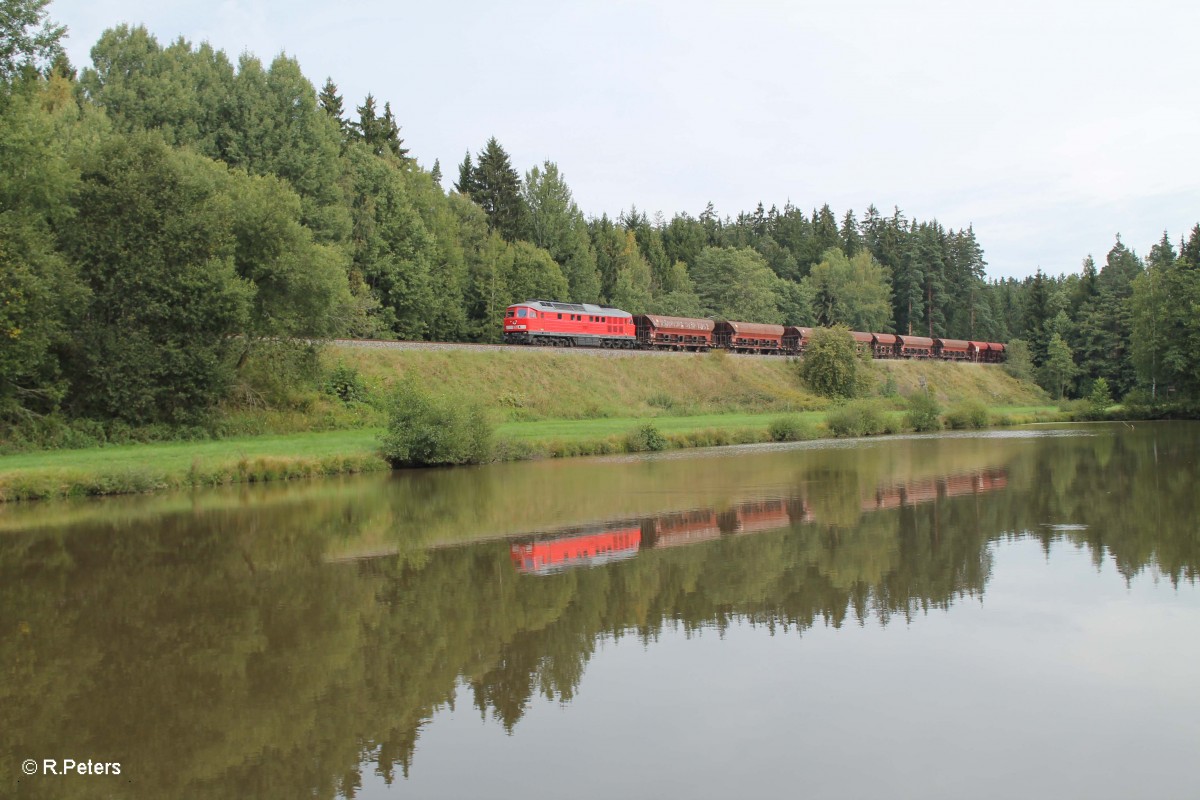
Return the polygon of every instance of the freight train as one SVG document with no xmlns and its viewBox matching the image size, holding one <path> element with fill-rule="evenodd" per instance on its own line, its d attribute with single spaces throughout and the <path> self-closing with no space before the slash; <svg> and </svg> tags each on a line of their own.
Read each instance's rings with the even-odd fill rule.
<svg viewBox="0 0 1200 800">
<path fill-rule="evenodd" d="M 735 353 L 802 356 L 811 340 L 813 329 L 808 327 L 677 317 L 649 314 L 634 315 L 614 307 L 538 300 L 531 300 L 507 307 L 502 338 L 505 343 L 562 347 L 589 347 L 703 352 L 712 349 L 724 349 Z M 1000 343 L 855 331 L 851 333 L 859 350 L 877 358 L 933 359 L 982 363 L 999 363 L 1005 360 L 1007 345 Z"/>
</svg>

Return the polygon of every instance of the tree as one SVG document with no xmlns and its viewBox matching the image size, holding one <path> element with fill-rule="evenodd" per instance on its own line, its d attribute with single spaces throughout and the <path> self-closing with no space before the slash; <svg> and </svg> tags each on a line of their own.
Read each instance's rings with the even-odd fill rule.
<svg viewBox="0 0 1200 800">
<path fill-rule="evenodd" d="M 188 151 L 173 151 L 151 134 L 114 137 L 87 155 L 76 200 L 76 219 L 63 233 L 68 256 L 78 265 L 91 293 L 86 315 L 80 320 L 67 366 L 71 384 L 68 405 L 76 414 L 116 418 L 136 423 L 190 421 L 201 415 L 225 395 L 235 371 L 236 334 L 244 330 L 251 316 L 255 285 L 237 274 L 226 168 Z"/>
<path fill-rule="evenodd" d="M 1075 377 L 1077 370 L 1072 352 L 1062 337 L 1057 333 L 1053 333 L 1049 342 L 1046 362 L 1042 365 L 1042 385 L 1053 392 L 1056 398 L 1062 399 L 1066 385 Z"/>
<path fill-rule="evenodd" d="M 600 295 L 600 284 L 595 255 L 590 244 L 585 220 L 556 164 L 547 160 L 540 168 L 536 166 L 527 172 L 522 192 L 522 196 L 529 211 L 530 231 L 534 243 L 547 250 L 560 266 L 569 283 L 569 299 L 575 302 L 597 302 Z"/>
<path fill-rule="evenodd" d="M 409 150 L 403 147 L 403 140 L 400 136 L 400 128 L 391 109 L 390 102 L 385 102 L 384 113 L 380 126 L 383 143 L 391 154 L 402 161 L 406 159 Z"/>
<path fill-rule="evenodd" d="M 520 241 L 508 245 L 503 279 L 507 292 L 506 306 L 512 303 L 539 298 L 557 298 L 567 296 L 567 283 L 558 265 L 546 251 L 528 242 Z"/>
<path fill-rule="evenodd" d="M 1140 259 L 1122 243 L 1119 236 L 1097 278 L 1097 297 L 1095 305 L 1090 314 L 1080 321 L 1085 352 L 1084 364 L 1088 369 L 1087 378 L 1105 377 L 1116 394 L 1122 396 L 1136 385 L 1137 373 L 1130 347 L 1133 323 L 1133 307 L 1131 301 L 1135 279 L 1143 271 Z"/>
<path fill-rule="evenodd" d="M 614 292 L 611 300 L 614 305 L 635 314 L 644 313 L 648 307 L 651 295 L 651 273 L 650 266 L 640 252 L 633 231 L 625 231 L 624 244 L 615 263 L 616 277 Z"/>
<path fill-rule="evenodd" d="M 470 181 L 470 195 L 485 211 L 490 228 L 497 231 L 506 241 L 514 242 L 526 236 L 528 222 L 528 210 L 521 195 L 521 182 L 518 174 L 511 164 L 508 155 L 493 136 L 478 155 Z"/>
<path fill-rule="evenodd" d="M 802 283 L 805 291 L 812 299 L 814 316 L 817 324 L 827 327 L 838 324 L 850 326 L 853 330 L 872 331 L 883 331 L 891 327 L 891 312 L 887 274 L 868 252 L 862 251 L 852 259 L 847 259 L 840 249 L 832 248 L 826 252 L 823 260 L 814 267 Z"/>
<path fill-rule="evenodd" d="M 468 196 L 471 196 L 474 189 L 474 167 L 469 150 L 465 155 L 463 162 L 459 166 L 459 179 L 454 185 L 455 191 Z"/>
<path fill-rule="evenodd" d="M 1018 380 L 1030 382 L 1034 381 L 1034 367 L 1028 343 L 1019 339 L 1012 339 L 1007 343 L 1003 369 L 1010 375 Z"/>
<path fill-rule="evenodd" d="M 830 328 L 818 328 L 814 330 L 800 365 L 800 377 L 814 392 L 827 397 L 853 398 L 858 392 L 860 383 L 859 372 L 859 359 L 854 341 L 848 328 L 837 326 Z"/>
<path fill-rule="evenodd" d="M 783 321 L 779 310 L 777 290 L 779 281 L 760 255 L 749 248 L 731 249 L 708 247 L 700 253 L 692 270 L 694 285 L 707 313 L 723 319 L 775 323 Z"/>
<path fill-rule="evenodd" d="M 328 77 L 318 96 L 318 104 L 321 109 L 337 122 L 339 129 L 344 136 L 348 134 L 350 129 L 348 124 L 344 118 L 344 112 L 343 98 L 338 93 L 338 89 L 332 78 Z"/>
<path fill-rule="evenodd" d="M 1134 279 L 1130 302 L 1132 329 L 1131 354 L 1141 381 L 1150 388 L 1152 398 L 1158 400 L 1163 386 L 1172 389 L 1182 398 L 1193 399 L 1200 396 L 1200 315 L 1200 271 L 1188 262 L 1186 243 L 1183 255 L 1177 256 L 1164 231 L 1162 240 L 1150 250 L 1145 271 Z"/>
<path fill-rule="evenodd" d="M 403 339 L 425 338 L 429 332 L 429 309 L 434 300 L 431 271 L 438 258 L 436 245 L 413 204 L 402 173 L 392 162 L 379 158 L 363 144 L 359 143 L 348 149 L 353 225 L 351 242 L 352 268 L 379 299 L 388 316 L 384 323 Z"/>
<path fill-rule="evenodd" d="M 11 84 L 26 70 L 39 72 L 47 68 L 62 52 L 61 41 L 66 33 L 66 27 L 51 21 L 46 10 L 51 0 L 0 0 L 0 84 Z"/>
</svg>

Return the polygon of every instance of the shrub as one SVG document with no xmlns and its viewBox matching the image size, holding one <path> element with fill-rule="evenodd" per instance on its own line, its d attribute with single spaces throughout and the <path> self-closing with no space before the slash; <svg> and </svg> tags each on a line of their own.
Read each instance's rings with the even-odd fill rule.
<svg viewBox="0 0 1200 800">
<path fill-rule="evenodd" d="M 357 369 L 339 362 L 325 377 L 322 388 L 325 393 L 331 395 L 348 404 L 352 403 L 365 402 L 368 398 L 369 393 L 366 385 Z"/>
<path fill-rule="evenodd" d="M 653 407 L 668 411 L 672 410 L 675 405 L 674 399 L 668 394 L 662 391 L 651 394 L 647 399 L 647 404 Z"/>
<path fill-rule="evenodd" d="M 861 381 L 858 356 L 854 341 L 848 329 L 842 326 L 831 328 L 819 328 L 814 330 L 799 368 L 800 376 L 806 385 L 816 393 L 828 397 L 852 398 L 859 392 Z"/>
<path fill-rule="evenodd" d="M 493 430 L 482 408 L 474 403 L 433 395 L 419 388 L 410 381 L 402 381 L 391 398 L 386 429 L 380 440 L 381 455 L 394 466 L 423 466 L 480 463 L 487 461 L 491 453 Z"/>
<path fill-rule="evenodd" d="M 626 439 L 626 449 L 630 452 L 661 451 L 667 447 L 668 442 L 665 436 L 650 422 L 641 426 L 629 434 Z"/>
<path fill-rule="evenodd" d="M 946 412 L 945 421 L 948 427 L 955 430 L 972 429 L 981 429 L 988 426 L 989 418 L 986 407 L 980 401 L 967 401 Z"/>
<path fill-rule="evenodd" d="M 877 403 L 871 401 L 863 400 L 850 402 L 835 408 L 827 414 L 826 424 L 831 433 L 836 436 L 863 436 L 883 433 L 889 428 L 883 411 Z"/>
<path fill-rule="evenodd" d="M 905 420 L 908 427 L 917 432 L 935 431 L 941 429 L 941 409 L 936 399 L 932 395 L 925 392 L 917 392 L 908 398 L 908 406 Z"/>
<path fill-rule="evenodd" d="M 816 438 L 816 432 L 813 425 L 797 415 L 788 415 L 774 419 L 770 424 L 769 429 L 770 440 L 777 442 L 786 442 L 806 440 Z"/>
</svg>

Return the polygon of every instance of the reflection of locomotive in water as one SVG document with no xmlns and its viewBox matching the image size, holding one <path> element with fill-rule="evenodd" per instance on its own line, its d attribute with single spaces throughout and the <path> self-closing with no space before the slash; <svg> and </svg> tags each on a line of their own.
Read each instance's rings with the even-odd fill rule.
<svg viewBox="0 0 1200 800">
<path fill-rule="evenodd" d="M 631 527 L 618 527 L 614 529 L 574 529 L 560 532 L 552 538 L 511 544 L 510 554 L 513 562 L 520 571 L 533 574 L 552 574 L 571 567 L 584 566 L 597 566 L 630 558 L 638 552 L 642 539 L 640 527 L 635 524 Z"/>
<path fill-rule="evenodd" d="M 643 549 L 663 549 L 713 540 L 722 537 L 778 530 L 794 525 L 818 522 L 805 499 L 799 498 L 770 498 L 742 502 L 729 510 L 699 509 L 664 514 L 641 520 L 624 520 L 587 527 L 565 529 L 520 539 L 510 546 L 510 558 L 519 572 L 537 575 L 548 575 L 572 568 L 597 566 L 631 558 Z M 984 493 L 1006 488 L 1008 475 L 1002 468 L 882 486 L 861 502 L 863 512 L 900 508 L 963 495 Z"/>
</svg>

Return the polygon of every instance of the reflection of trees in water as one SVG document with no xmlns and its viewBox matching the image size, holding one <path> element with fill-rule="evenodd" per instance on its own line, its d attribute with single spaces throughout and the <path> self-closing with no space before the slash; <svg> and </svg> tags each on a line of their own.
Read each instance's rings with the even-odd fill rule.
<svg viewBox="0 0 1200 800">
<path fill-rule="evenodd" d="M 408 772 L 420 727 L 466 683 L 479 710 L 512 728 L 537 695 L 569 701 L 600 638 L 636 635 L 650 642 L 668 628 L 721 630 L 739 620 L 799 633 L 814 625 L 905 617 L 983 592 L 991 567 L 989 542 L 1030 532 L 1049 546 L 1064 541 L 1112 556 L 1126 576 L 1152 565 L 1175 582 L 1196 579 L 1198 503 L 1186 440 L 1159 438 L 1154 448 L 1118 437 L 1107 440 L 1107 463 L 1092 457 L 1078 439 L 1047 440 L 1006 460 L 1007 487 L 955 494 L 948 474 L 881 482 L 852 477 L 835 459 L 798 472 L 787 498 L 731 500 L 719 509 L 657 516 L 639 556 L 601 568 L 522 576 L 513 568 L 505 540 L 433 549 L 391 546 L 396 555 L 330 565 L 327 554 L 398 514 L 414 495 L 386 496 L 375 505 L 328 496 L 267 509 L 254 505 L 195 515 L 181 512 L 147 524 L 97 523 L 66 532 L 0 537 L 0 603 L 6 624 L 0 631 L 0 705 L 7 727 L 0 741 L 0 782 L 11 787 L 19 754 L 73 751 L 129 765 L 137 781 L 120 789 L 131 796 L 256 797 L 351 794 L 361 782 L 360 763 L 389 777 Z M 24 785 L 30 796 L 103 796 L 113 789 L 100 779 Z M 670 537 L 696 531 L 705 533 L 674 547 Z M 853 503 L 835 497 L 854 486 Z M 1064 531 L 1048 524 L 1087 526 Z"/>
</svg>

